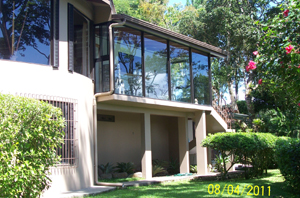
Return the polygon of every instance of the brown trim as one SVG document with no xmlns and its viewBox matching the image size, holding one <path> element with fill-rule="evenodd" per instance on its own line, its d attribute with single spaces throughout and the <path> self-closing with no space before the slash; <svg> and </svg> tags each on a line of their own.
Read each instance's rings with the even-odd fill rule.
<svg viewBox="0 0 300 198">
<path fill-rule="evenodd" d="M 148 32 L 151 34 L 156 34 L 154 35 L 160 36 L 171 41 L 173 41 L 177 42 L 181 44 L 187 45 L 190 47 L 204 51 L 209 53 L 213 56 L 221 57 L 226 58 L 228 54 L 229 53 L 219 48 L 200 41 L 184 35 L 174 32 L 169 30 L 150 23 L 142 20 L 131 17 L 127 15 L 121 14 L 113 14 L 112 16 L 112 20 L 122 20 L 126 19 L 126 25 L 133 27 L 134 27 L 143 31 Z"/>
</svg>

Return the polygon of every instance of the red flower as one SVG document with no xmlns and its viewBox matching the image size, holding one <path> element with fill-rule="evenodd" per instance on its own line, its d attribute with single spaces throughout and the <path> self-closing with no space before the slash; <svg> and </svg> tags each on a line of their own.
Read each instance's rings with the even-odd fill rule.
<svg viewBox="0 0 300 198">
<path fill-rule="evenodd" d="M 246 66 L 246 71 L 249 72 L 249 66 Z M 299 67 L 300 67 L 300 66 L 299 65 Z"/>
<path fill-rule="evenodd" d="M 288 66 L 288 68 L 291 68 L 291 66 Z"/>
<path fill-rule="evenodd" d="M 262 85 L 260 84 L 262 84 L 262 79 L 259 79 L 258 84 Z"/>
<path fill-rule="evenodd" d="M 280 64 L 283 64 L 283 61 L 281 61 Z"/>
<path fill-rule="evenodd" d="M 300 107 L 300 103 L 298 103 L 299 108 Z"/>
<path fill-rule="evenodd" d="M 283 13 L 285 17 L 287 17 L 289 12 L 288 8 L 287 11 L 286 9 Z"/>
<path fill-rule="evenodd" d="M 247 67 L 246 66 L 246 70 L 248 66 L 248 70 L 252 70 L 256 69 L 256 63 L 254 61 L 250 61 Z"/>
<path fill-rule="evenodd" d="M 253 53 L 255 56 L 258 55 L 258 51 L 254 51 Z"/>
<path fill-rule="evenodd" d="M 284 49 L 286 49 L 286 54 L 292 53 L 290 52 L 292 51 L 294 47 L 291 45 L 290 45 Z"/>
<path fill-rule="evenodd" d="M 300 68 L 300 65 L 297 67 Z"/>
</svg>

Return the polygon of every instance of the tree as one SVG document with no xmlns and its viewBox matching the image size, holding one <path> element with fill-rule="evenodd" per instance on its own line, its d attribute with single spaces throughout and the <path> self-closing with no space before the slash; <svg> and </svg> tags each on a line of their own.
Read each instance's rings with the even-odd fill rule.
<svg viewBox="0 0 300 198">
<path fill-rule="evenodd" d="M 231 99 L 231 108 L 238 109 L 236 104 L 239 85 L 241 81 L 244 81 L 246 92 L 245 96 L 247 103 L 248 110 L 254 117 L 254 112 L 251 97 L 251 91 L 253 82 L 256 72 L 247 73 L 245 70 L 247 64 L 252 57 L 252 53 L 256 47 L 252 44 L 258 42 L 260 32 L 260 28 L 253 23 L 257 20 L 264 20 L 268 14 L 267 9 L 271 7 L 270 2 L 277 3 L 277 1 L 270 0 L 242 1 L 236 1 L 228 0 L 224 1 L 216 0 L 198 1 L 194 0 L 189 4 L 195 8 L 189 8 L 194 13 L 192 14 L 186 13 L 181 20 L 179 25 L 181 33 L 191 36 L 196 39 L 206 42 L 212 45 L 220 47 L 230 53 L 230 54 L 226 60 L 220 60 L 213 72 L 214 80 L 225 77 L 224 82 L 222 79 L 222 84 L 219 82 L 213 82 L 214 85 L 218 84 L 219 87 L 227 87 L 229 91 Z"/>
</svg>

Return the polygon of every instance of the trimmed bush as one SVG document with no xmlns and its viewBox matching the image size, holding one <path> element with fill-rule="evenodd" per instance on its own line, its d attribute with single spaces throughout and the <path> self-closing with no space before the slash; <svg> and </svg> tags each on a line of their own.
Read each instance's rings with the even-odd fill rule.
<svg viewBox="0 0 300 198">
<path fill-rule="evenodd" d="M 56 150 L 63 141 L 64 133 L 60 131 L 64 126 L 64 121 L 61 110 L 43 102 L 33 99 L 8 95 L 0 94 L 0 190 L 0 197 L 39 197 L 45 189 L 49 188 L 50 179 L 48 176 L 49 167 L 53 166 L 59 162 L 59 156 L 56 155 Z"/>
<path fill-rule="evenodd" d="M 213 135 L 209 135 L 204 141 L 203 139 L 202 146 L 206 147 L 210 147 L 221 152 L 219 157 L 222 162 L 222 168 L 220 168 L 222 175 L 224 179 L 228 171 L 235 163 L 250 164 L 252 165 L 252 169 L 249 173 L 247 169 L 244 176 L 247 178 L 255 176 L 262 175 L 264 169 L 266 171 L 270 160 L 274 155 L 274 150 L 275 144 L 277 137 L 271 134 L 267 133 L 237 132 L 239 133 L 217 133 Z M 226 167 L 226 159 L 231 156 L 235 157 L 229 160 L 230 164 L 229 167 Z"/>
<path fill-rule="evenodd" d="M 276 144 L 275 151 L 277 163 L 282 175 L 284 176 L 288 184 L 292 187 L 293 187 L 295 193 L 300 193 L 300 141 L 299 139 L 287 138 L 282 138 L 284 137 L 277 139 Z"/>
</svg>

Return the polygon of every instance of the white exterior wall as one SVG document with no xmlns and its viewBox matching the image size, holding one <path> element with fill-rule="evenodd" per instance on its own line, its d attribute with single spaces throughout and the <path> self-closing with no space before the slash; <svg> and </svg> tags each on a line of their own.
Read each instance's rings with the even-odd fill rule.
<svg viewBox="0 0 300 198">
<path fill-rule="evenodd" d="M 0 60 L 0 92 L 14 94 L 31 94 L 62 97 L 77 100 L 77 127 L 75 135 L 78 143 L 78 151 L 79 158 L 77 167 L 73 168 L 55 168 L 51 176 L 52 182 L 51 188 L 45 192 L 44 197 L 56 197 L 55 195 L 61 192 L 81 189 L 93 185 L 94 172 L 93 167 L 94 163 L 93 158 L 94 154 L 93 135 L 93 111 L 94 87 L 92 80 L 78 73 L 72 73 L 68 71 L 68 27 L 67 4 L 70 3 L 77 9 L 89 18 L 93 20 L 93 12 L 91 4 L 81 0 L 72 1 L 60 0 L 59 49 L 59 68 L 55 69 L 49 65 L 42 65 L 6 60 Z"/>
</svg>

